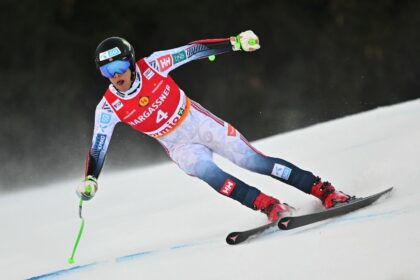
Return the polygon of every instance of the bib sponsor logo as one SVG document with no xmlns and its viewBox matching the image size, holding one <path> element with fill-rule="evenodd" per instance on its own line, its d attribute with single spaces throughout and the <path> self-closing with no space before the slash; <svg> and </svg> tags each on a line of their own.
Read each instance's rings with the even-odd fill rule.
<svg viewBox="0 0 420 280">
<path fill-rule="evenodd" d="M 178 115 L 181 116 L 182 116 L 184 112 L 184 108 L 180 108 L 178 112 Z"/>
<path fill-rule="evenodd" d="M 292 171 L 293 170 L 283 165 L 279 164 L 276 163 L 274 166 L 272 171 L 271 174 L 276 177 L 286 180 L 288 180 Z"/>
<path fill-rule="evenodd" d="M 145 76 L 147 80 L 150 80 L 155 74 L 150 68 L 146 68 L 148 69 L 144 72 L 144 76 Z"/>
<path fill-rule="evenodd" d="M 157 84 L 155 83 L 153 84 L 154 88 L 152 91 L 152 93 L 154 93 L 159 89 L 163 82 L 163 80 L 162 80 Z"/>
<path fill-rule="evenodd" d="M 99 60 L 102 61 L 103 61 L 116 56 L 120 54 L 121 54 L 120 48 L 116 47 L 115 48 L 108 50 L 99 54 Z"/>
<path fill-rule="evenodd" d="M 155 111 L 159 109 L 166 100 L 168 96 L 170 93 L 170 89 L 171 89 L 169 85 L 166 85 L 164 90 L 162 94 L 153 102 L 150 105 L 142 114 L 132 121 L 130 121 L 128 125 L 135 126 L 140 124 L 149 118 Z M 140 99 L 139 101 L 139 106 L 140 104 Z"/>
<path fill-rule="evenodd" d="M 171 67 L 173 62 L 172 63 L 172 58 L 169 54 L 158 58 L 157 60 L 159 64 L 160 71 L 163 72 L 170 68 Z"/>
<path fill-rule="evenodd" d="M 150 100 L 148 96 L 142 96 L 139 100 L 139 104 L 142 108 L 143 107 L 148 105 Z"/>
<path fill-rule="evenodd" d="M 132 116 L 136 111 L 134 108 L 131 112 L 127 111 L 126 112 L 127 115 L 122 118 L 125 120 Z"/>
<path fill-rule="evenodd" d="M 230 196 L 234 189 L 236 185 L 237 184 L 233 181 L 229 179 L 227 179 L 224 184 L 220 190 L 220 194 L 221 193 L 227 196 Z"/>
<path fill-rule="evenodd" d="M 112 107 L 117 111 L 121 109 L 123 107 L 123 103 L 118 99 L 116 100 L 112 103 Z"/>
<path fill-rule="evenodd" d="M 149 134 L 150 136 L 156 138 L 161 137 L 169 132 L 174 129 L 177 125 L 181 118 L 180 116 L 176 116 L 176 117 L 165 123 L 162 127 L 164 127 L 165 128 L 156 133 L 150 134 Z"/>
</svg>

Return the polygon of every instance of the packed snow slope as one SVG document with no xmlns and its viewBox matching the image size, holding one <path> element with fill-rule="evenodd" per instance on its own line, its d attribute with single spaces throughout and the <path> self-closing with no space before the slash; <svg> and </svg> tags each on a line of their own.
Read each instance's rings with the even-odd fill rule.
<svg viewBox="0 0 420 280">
<path fill-rule="evenodd" d="M 229 231 L 242 230 L 265 223 L 265 216 L 219 194 L 198 179 L 186 175 L 173 163 L 147 168 L 114 173 L 105 168 L 99 181 L 100 190 L 94 199 L 84 204 L 85 230 L 80 242 L 74 265 L 67 264 L 80 224 L 78 216 L 78 200 L 73 191 L 81 178 L 35 190 L 2 195 L 0 199 L 0 218 L 2 225 L 0 233 L 0 279 L 50 278 L 69 279 L 316 279 L 420 279 L 420 166 L 420 100 L 374 110 L 257 141 L 254 145 L 266 154 L 284 158 L 332 182 L 339 189 L 352 195 L 365 196 L 392 186 L 396 187 L 390 197 L 382 199 L 370 207 L 336 218 L 292 231 L 269 233 L 242 245 L 230 246 L 224 242 Z M 219 158 L 215 158 L 222 167 L 254 186 L 298 208 L 298 213 L 306 213 L 322 208 L 317 200 L 271 178 L 245 171 Z"/>
</svg>

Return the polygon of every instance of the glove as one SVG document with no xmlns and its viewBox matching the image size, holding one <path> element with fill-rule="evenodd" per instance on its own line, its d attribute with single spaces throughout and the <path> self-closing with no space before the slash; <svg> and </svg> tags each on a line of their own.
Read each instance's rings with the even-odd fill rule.
<svg viewBox="0 0 420 280">
<path fill-rule="evenodd" d="M 242 50 L 249 52 L 255 51 L 256 50 L 260 48 L 259 41 L 258 37 L 257 37 L 253 31 L 249 30 L 248 31 L 242 32 L 238 35 L 235 37 L 230 37 L 230 41 L 233 47 L 231 48 L 235 51 Z"/>
<path fill-rule="evenodd" d="M 89 175 L 80 183 L 76 190 L 76 195 L 77 193 L 78 197 L 85 201 L 89 200 L 93 198 L 98 189 L 97 181 L 96 180 L 93 176 Z"/>
</svg>

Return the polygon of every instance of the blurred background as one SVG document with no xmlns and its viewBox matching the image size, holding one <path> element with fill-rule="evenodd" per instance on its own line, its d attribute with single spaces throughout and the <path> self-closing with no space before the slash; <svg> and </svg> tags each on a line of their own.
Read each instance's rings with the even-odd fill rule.
<svg viewBox="0 0 420 280">
<path fill-rule="evenodd" d="M 371 1 L 339 0 L 196 1 L 186 0 L 159 1 L 143 0 L 110 1 L 52 0 L 1 0 L 0 5 L 1 36 L 0 47 L 2 55 L 0 73 L 2 88 L 0 94 L 0 190 L 10 191 L 67 178 L 74 179 L 76 185 L 84 174 L 85 158 L 91 142 L 95 108 L 107 87 L 107 81 L 100 76 L 94 65 L 94 51 L 98 43 L 109 36 L 120 36 L 125 38 L 135 47 L 137 60 L 156 51 L 177 47 L 198 39 L 229 37 L 251 28 L 260 38 L 262 49 L 254 53 L 231 53 L 219 56 L 212 62 L 205 60 L 192 62 L 173 71 L 171 75 L 188 95 L 218 116 L 234 124 L 250 141 L 355 113 L 420 97 L 420 58 L 419 53 L 420 1 L 392 0 Z M 130 129 L 129 125 L 119 124 L 115 129 L 103 172 L 154 164 L 169 160 L 159 144 L 154 140 Z"/>
</svg>

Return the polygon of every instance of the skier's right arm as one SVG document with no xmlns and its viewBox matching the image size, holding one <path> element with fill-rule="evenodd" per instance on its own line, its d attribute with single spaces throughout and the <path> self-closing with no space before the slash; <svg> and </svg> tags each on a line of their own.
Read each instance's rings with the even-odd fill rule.
<svg viewBox="0 0 420 280">
<path fill-rule="evenodd" d="M 115 125 L 120 121 L 116 114 L 113 111 L 105 99 L 104 97 L 96 108 L 95 115 L 95 123 L 91 147 L 87 155 L 85 173 L 85 178 L 75 191 L 81 199 L 88 200 L 93 197 L 97 189 L 97 183 L 96 181 L 102 169 L 105 159 L 107 151 L 113 132 Z"/>
</svg>

